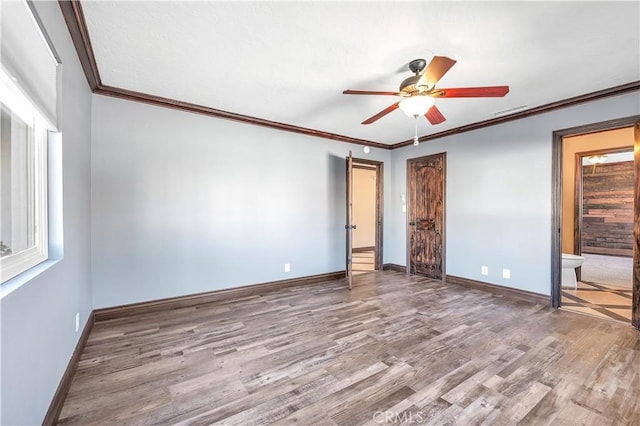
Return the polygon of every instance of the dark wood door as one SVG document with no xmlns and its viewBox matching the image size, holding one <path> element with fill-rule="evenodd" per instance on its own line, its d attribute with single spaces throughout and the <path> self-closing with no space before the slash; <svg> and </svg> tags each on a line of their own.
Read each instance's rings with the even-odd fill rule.
<svg viewBox="0 0 640 426">
<path fill-rule="evenodd" d="M 408 272 L 424 275 L 436 279 L 443 278 L 444 262 L 443 258 L 444 248 L 444 210 L 446 153 L 408 160 L 408 199 L 409 203 L 408 218 Z"/>
<path fill-rule="evenodd" d="M 353 224 L 353 161 L 352 152 L 350 150 L 346 161 L 346 223 L 345 227 L 346 233 L 346 277 L 349 289 L 352 289 L 352 280 L 353 272 L 352 268 L 353 264 L 353 228 L 355 227 Z"/>
</svg>

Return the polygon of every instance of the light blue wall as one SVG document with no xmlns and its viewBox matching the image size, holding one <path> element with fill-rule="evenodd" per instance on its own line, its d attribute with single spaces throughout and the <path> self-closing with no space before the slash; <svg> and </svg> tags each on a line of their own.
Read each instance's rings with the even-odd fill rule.
<svg viewBox="0 0 640 426">
<path fill-rule="evenodd" d="M 0 423 L 4 425 L 35 424 L 41 423 L 80 335 L 75 332 L 75 314 L 79 311 L 81 330 L 91 310 L 90 260 L 90 144 L 91 95 L 57 2 L 36 2 L 36 8 L 63 62 L 61 126 L 62 137 L 64 232 L 64 258 L 47 269 L 39 275 L 1 298 L 0 305 L 1 376 Z M 3 283 L 3 289 L 14 287 Z"/>
<path fill-rule="evenodd" d="M 99 308 L 264 282 L 344 270 L 345 157 L 350 149 L 359 157 L 389 162 L 389 150 L 372 149 L 368 155 L 358 146 L 101 96 L 94 95 L 92 114 L 92 254 L 94 307 Z M 390 195 L 391 175 L 386 172 L 385 191 Z M 284 273 L 284 263 L 291 263 L 291 273 Z"/>
<path fill-rule="evenodd" d="M 385 208 L 392 213 L 388 217 L 388 234 L 392 236 L 387 253 L 386 262 L 406 265 L 406 216 L 401 210 L 401 196 L 406 192 L 406 163 L 407 159 L 443 152 L 447 153 L 446 222 L 446 274 L 550 295 L 551 253 L 551 187 L 552 131 L 639 114 L 640 102 L 638 91 L 473 131 L 459 134 L 392 151 L 393 187 L 391 198 Z M 502 278 L 502 268 L 511 269 L 511 279 Z M 480 273 L 482 264 L 489 267 L 489 275 L 483 277 Z"/>
<path fill-rule="evenodd" d="M 79 337 L 74 328 L 75 312 L 80 312 L 82 328 L 91 309 L 339 270 L 344 268 L 344 157 L 351 148 L 356 156 L 385 161 L 384 262 L 405 265 L 405 216 L 401 211 L 401 195 L 405 193 L 406 159 L 447 151 L 447 273 L 549 295 L 551 203 L 551 132 L 555 130 L 640 113 L 638 92 L 619 96 L 394 151 L 372 149 L 368 155 L 356 146 L 99 96 L 91 96 L 57 2 L 43 2 L 36 6 L 64 63 L 62 89 L 64 258 L 0 300 L 0 424 L 40 424 Z M 502 267 L 511 268 L 512 278 L 508 282 L 498 276 Z M 480 265 L 490 266 L 490 276 L 480 276 Z M 284 262 L 291 263 L 292 273 L 283 273 Z"/>
</svg>

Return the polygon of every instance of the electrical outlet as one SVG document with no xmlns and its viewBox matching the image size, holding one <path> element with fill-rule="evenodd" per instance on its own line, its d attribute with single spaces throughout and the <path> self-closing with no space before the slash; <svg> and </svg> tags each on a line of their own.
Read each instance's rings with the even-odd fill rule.
<svg viewBox="0 0 640 426">
<path fill-rule="evenodd" d="M 510 279 L 510 269 L 503 269 L 503 271 L 502 275 L 504 279 Z"/>
<path fill-rule="evenodd" d="M 77 312 L 75 318 L 75 331 L 77 332 L 79 331 L 80 321 L 79 312 Z"/>
<path fill-rule="evenodd" d="M 284 272 L 290 272 L 291 268 L 289 263 L 285 263 L 287 264 L 284 264 Z"/>
<path fill-rule="evenodd" d="M 482 266 L 481 269 L 481 274 L 487 276 L 489 272 L 488 271 L 488 266 Z"/>
</svg>

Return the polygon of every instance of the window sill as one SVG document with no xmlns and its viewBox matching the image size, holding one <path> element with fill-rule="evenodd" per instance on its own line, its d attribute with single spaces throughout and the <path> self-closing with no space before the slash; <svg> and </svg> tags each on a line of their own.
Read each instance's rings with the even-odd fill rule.
<svg viewBox="0 0 640 426">
<path fill-rule="evenodd" d="M 0 287 L 0 300 L 7 296 L 19 288 L 35 278 L 62 260 L 60 259 L 48 259 L 38 264 L 18 275 L 1 284 Z"/>
</svg>

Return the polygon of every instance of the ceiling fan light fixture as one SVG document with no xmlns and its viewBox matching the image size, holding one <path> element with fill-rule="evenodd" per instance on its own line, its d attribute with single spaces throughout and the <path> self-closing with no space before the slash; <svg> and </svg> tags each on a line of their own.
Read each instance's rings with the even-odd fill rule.
<svg viewBox="0 0 640 426">
<path fill-rule="evenodd" d="M 423 59 L 417 59 L 410 62 L 409 69 L 415 74 L 403 80 L 397 92 L 384 91 L 356 90 L 344 90 L 342 94 L 357 95 L 375 95 L 398 96 L 402 99 L 363 121 L 362 125 L 369 125 L 397 109 L 401 109 L 407 116 L 415 118 L 425 117 L 430 124 L 435 125 L 442 123 L 447 120 L 435 105 L 434 98 L 456 98 L 503 97 L 509 92 L 509 86 L 458 87 L 442 89 L 436 89 L 436 85 L 440 80 L 457 61 L 443 56 L 434 56 L 429 64 Z"/>
<path fill-rule="evenodd" d="M 424 95 L 417 95 L 402 99 L 399 104 L 399 108 L 408 116 L 411 117 L 422 116 L 434 105 L 435 101 L 432 97 Z"/>
</svg>

